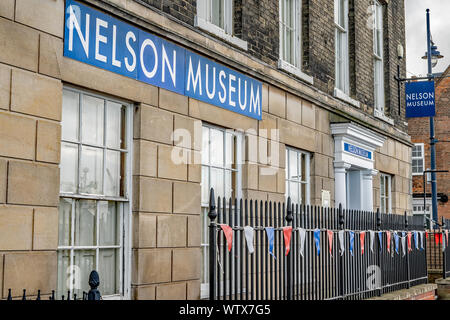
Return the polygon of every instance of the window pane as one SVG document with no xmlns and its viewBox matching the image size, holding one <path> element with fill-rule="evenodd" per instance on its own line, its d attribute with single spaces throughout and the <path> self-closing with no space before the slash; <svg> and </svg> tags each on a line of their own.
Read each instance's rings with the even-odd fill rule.
<svg viewBox="0 0 450 320">
<path fill-rule="evenodd" d="M 122 115 L 125 108 L 120 104 L 108 101 L 107 102 L 107 108 L 106 115 L 107 113 L 106 134 L 106 146 L 113 148 L 121 148 L 121 140 L 124 135 L 122 124 Z"/>
<path fill-rule="evenodd" d="M 291 197 L 291 201 L 296 204 L 300 203 L 299 202 L 299 183 L 295 182 L 290 182 L 290 186 L 289 195 Z"/>
<path fill-rule="evenodd" d="M 75 230 L 75 246 L 92 246 L 96 245 L 96 202 L 92 200 L 81 200 L 76 203 Z"/>
<path fill-rule="evenodd" d="M 99 246 L 114 245 L 119 245 L 119 237 L 120 231 L 118 227 L 119 226 L 120 212 L 120 205 L 114 202 L 100 201 L 99 204 Z"/>
<path fill-rule="evenodd" d="M 229 168 L 233 167 L 234 162 L 234 137 L 232 134 L 228 133 L 226 133 L 226 151 L 225 149 L 226 157 L 226 167 Z"/>
<path fill-rule="evenodd" d="M 204 166 L 202 166 L 202 182 L 201 186 L 202 192 L 202 198 L 201 202 L 204 203 L 209 203 L 209 196 L 210 191 L 209 180 L 209 168 Z M 214 195 L 217 196 L 217 194 Z"/>
<path fill-rule="evenodd" d="M 119 274 L 118 270 L 119 258 L 119 249 L 103 249 L 99 251 L 99 275 L 101 276 L 99 289 L 102 295 L 104 296 L 118 293 L 119 289 L 119 280 L 118 282 Z"/>
<path fill-rule="evenodd" d="M 88 147 L 83 146 L 81 152 L 80 177 L 80 192 L 84 193 L 95 194 L 102 194 L 103 166 L 103 150 L 98 148 Z"/>
<path fill-rule="evenodd" d="M 61 132 L 63 140 L 78 141 L 79 135 L 79 94 L 68 90 L 63 90 L 62 125 L 62 132 Z"/>
<path fill-rule="evenodd" d="M 224 0 L 213 0 L 209 3 L 211 3 L 211 22 L 217 26 L 223 29 L 224 29 Z"/>
<path fill-rule="evenodd" d="M 221 196 L 219 197 L 223 197 L 225 196 L 224 191 L 224 170 L 222 169 L 211 168 L 211 175 L 210 179 L 211 183 L 211 187 L 214 188 L 216 197 Z"/>
<path fill-rule="evenodd" d="M 69 268 L 70 264 L 70 250 L 59 250 L 58 253 L 58 262 L 57 295 L 60 300 L 63 294 L 67 300 L 67 293 L 70 288 L 70 280 L 75 280 L 73 284 L 76 285 L 76 277 L 70 278 L 71 273 L 73 274 Z"/>
<path fill-rule="evenodd" d="M 224 165 L 224 156 L 223 151 L 224 153 L 224 134 L 223 132 L 219 130 L 211 129 L 210 134 L 211 138 L 210 145 L 211 150 L 210 154 L 211 158 L 211 164 L 215 166 L 223 167 Z"/>
<path fill-rule="evenodd" d="M 68 192 L 75 193 L 77 190 L 77 183 L 78 161 L 78 145 L 75 144 L 62 142 L 61 145 L 61 153 L 60 176 L 60 188 L 61 192 Z"/>
<path fill-rule="evenodd" d="M 209 144 L 210 146 L 209 139 L 209 128 L 205 127 L 203 127 L 202 130 L 202 164 L 209 164 Z"/>
<path fill-rule="evenodd" d="M 82 116 L 82 142 L 90 144 L 103 145 L 104 109 L 104 100 L 87 95 L 83 95 Z"/>
<path fill-rule="evenodd" d="M 77 295 L 77 297 L 82 298 L 83 291 L 88 292 L 90 289 L 88 282 L 90 272 L 96 268 L 95 266 L 96 256 L 94 250 L 74 250 L 74 262 L 75 270 L 77 271 L 78 277 L 76 277 L 76 284 L 74 287 L 74 291 Z M 102 282 L 103 277 L 100 272 L 100 282 Z"/>
<path fill-rule="evenodd" d="M 298 178 L 298 165 L 297 152 L 293 151 L 294 150 L 289 150 L 289 173 L 290 177 L 288 177 L 292 180 L 297 180 Z"/>
<path fill-rule="evenodd" d="M 70 246 L 71 227 L 70 229 L 71 223 L 72 199 L 62 198 L 61 197 L 59 207 L 59 220 L 58 239 L 59 237 L 58 246 Z"/>
<path fill-rule="evenodd" d="M 105 185 L 105 194 L 108 196 L 120 196 L 120 159 L 121 153 L 119 152 L 107 150 L 106 152 Z"/>
</svg>

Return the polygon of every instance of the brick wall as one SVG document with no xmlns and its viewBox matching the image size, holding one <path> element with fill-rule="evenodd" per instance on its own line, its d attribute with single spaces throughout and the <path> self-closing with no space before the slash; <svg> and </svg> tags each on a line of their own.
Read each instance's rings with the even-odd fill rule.
<svg viewBox="0 0 450 320">
<path fill-rule="evenodd" d="M 450 120 L 450 78 L 444 78 L 436 82 L 435 92 L 436 102 L 435 131 L 435 136 L 437 140 L 443 140 L 450 141 L 450 132 L 448 128 Z M 424 169 L 431 168 L 430 157 L 429 118 L 412 118 L 408 120 L 408 132 L 411 136 L 412 142 L 417 143 L 424 143 L 425 157 Z M 436 144 L 436 168 L 439 170 L 450 170 L 450 143 L 443 142 Z M 450 173 L 436 173 L 437 183 L 437 192 L 450 196 Z M 438 211 L 439 217 L 443 216 L 450 219 L 450 202 L 444 203 L 438 200 Z M 423 193 L 423 176 L 413 176 L 413 193 Z M 431 184 L 427 184 L 427 193 L 431 193 Z M 450 74 L 450 67 L 444 72 L 445 76 Z"/>
<path fill-rule="evenodd" d="M 322 91 L 332 95 L 334 90 L 335 68 L 335 38 L 334 15 L 334 0 L 302 0 L 302 39 L 303 71 L 314 77 L 314 86 Z M 279 56 L 279 1 L 267 0 L 234 0 L 234 35 L 246 41 L 248 45 L 247 54 L 276 68 Z M 370 8 L 371 0 L 349 0 L 349 36 L 350 78 L 351 96 L 360 102 L 363 111 L 373 115 L 374 96 L 373 63 L 373 31 L 368 25 L 371 13 Z M 404 114 L 404 109 L 398 115 L 398 106 L 397 83 L 393 77 L 397 72 L 397 64 L 400 63 L 402 76 L 404 75 L 406 66 L 404 59 L 398 63 L 397 54 L 397 45 L 402 44 L 405 48 L 404 11 L 404 0 L 382 1 L 385 7 L 384 24 L 384 52 L 386 115 L 395 120 L 395 125 L 402 130 L 406 130 Z M 196 13 L 196 2 L 192 0 L 139 0 L 183 22 L 193 26 Z"/>
</svg>

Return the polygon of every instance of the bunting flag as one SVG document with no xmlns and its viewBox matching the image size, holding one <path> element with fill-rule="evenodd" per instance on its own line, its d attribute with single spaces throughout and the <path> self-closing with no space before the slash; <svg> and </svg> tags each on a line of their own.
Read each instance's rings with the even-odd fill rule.
<svg viewBox="0 0 450 320">
<path fill-rule="evenodd" d="M 319 254 L 320 256 L 320 231 L 319 229 L 315 229 L 314 232 L 314 238 L 316 246 L 318 256 Z"/>
<path fill-rule="evenodd" d="M 373 249 L 375 236 L 375 232 L 373 231 L 369 231 L 370 237 L 370 249 L 373 254 Z"/>
<path fill-rule="evenodd" d="M 391 235 L 390 231 L 386 231 L 387 241 L 387 251 L 390 253 L 391 236 Z"/>
<path fill-rule="evenodd" d="M 418 250 L 419 250 L 419 245 L 418 232 L 416 231 L 414 231 L 414 235 L 413 233 L 414 237 L 415 249 Z"/>
<path fill-rule="evenodd" d="M 272 227 L 267 227 L 265 228 L 268 239 L 269 245 L 269 254 L 270 254 L 276 259 L 275 255 L 273 254 L 274 242 L 274 228 Z"/>
<path fill-rule="evenodd" d="M 349 231 L 350 239 L 350 252 L 353 257 L 353 253 L 354 237 L 354 233 L 353 231 Z"/>
<path fill-rule="evenodd" d="M 254 230 L 253 228 L 249 226 L 245 226 L 244 229 L 244 233 L 248 250 L 248 251 L 250 254 L 254 253 L 253 238 L 254 240 Z"/>
<path fill-rule="evenodd" d="M 361 255 L 365 254 L 364 253 L 365 245 L 365 231 L 361 231 L 363 232 L 360 232 L 360 241 L 361 251 Z"/>
<path fill-rule="evenodd" d="M 403 257 L 406 253 L 406 241 L 405 232 L 402 232 L 402 240 L 401 238 L 402 244 L 402 255 Z"/>
<path fill-rule="evenodd" d="M 407 233 L 408 247 L 408 251 L 412 251 L 412 243 L 411 241 L 412 233 L 410 232 Z"/>
<path fill-rule="evenodd" d="M 434 236 L 435 240 L 435 244 L 438 245 L 440 241 L 439 237 L 439 233 L 435 233 Z"/>
<path fill-rule="evenodd" d="M 382 249 L 382 236 L 383 232 L 381 231 L 378 232 L 379 246 L 379 250 L 381 253 Z"/>
<path fill-rule="evenodd" d="M 428 232 L 425 232 L 426 239 L 428 239 Z"/>
<path fill-rule="evenodd" d="M 399 238 L 398 233 L 394 231 L 393 235 L 394 235 L 395 251 L 398 255 L 399 253 Z"/>
<path fill-rule="evenodd" d="M 288 255 L 290 250 L 290 246 L 292 231 L 292 226 L 286 226 L 284 227 L 283 228 L 284 239 L 285 245 L 285 253 L 286 257 Z"/>
<path fill-rule="evenodd" d="M 446 242 L 448 247 L 448 230 L 445 230 L 445 236 L 446 234 L 445 238 L 446 236 Z"/>
<path fill-rule="evenodd" d="M 332 252 L 333 238 L 333 234 L 334 234 L 332 230 L 327 230 L 328 240 L 329 252 L 332 257 Z"/>
<path fill-rule="evenodd" d="M 228 225 L 224 224 L 220 224 L 221 227 L 224 233 L 227 243 L 228 247 L 228 251 L 230 252 L 232 247 L 233 231 L 232 228 Z"/>
<path fill-rule="evenodd" d="M 304 247 L 306 236 L 306 230 L 301 228 L 298 228 L 299 232 L 299 236 L 300 246 L 299 248 L 301 256 L 303 256 Z"/>
<path fill-rule="evenodd" d="M 446 241 L 442 241 L 442 251 L 444 252 L 446 249 Z M 442 233 L 441 236 L 442 238 Z"/>
<path fill-rule="evenodd" d="M 419 231 L 421 242 L 421 250 L 424 250 L 424 240 L 423 242 L 424 238 L 424 233 L 422 230 L 420 233 Z"/>
<path fill-rule="evenodd" d="M 344 235 L 345 231 L 343 230 L 342 230 L 338 232 L 338 236 L 340 245 L 339 251 L 340 249 L 340 255 L 342 256 L 344 254 L 345 248 L 344 239 Z"/>
</svg>

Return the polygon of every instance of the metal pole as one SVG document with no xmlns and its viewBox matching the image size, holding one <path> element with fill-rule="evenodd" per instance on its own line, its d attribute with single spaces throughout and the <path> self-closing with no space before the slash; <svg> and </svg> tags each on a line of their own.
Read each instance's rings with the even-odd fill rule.
<svg viewBox="0 0 450 320">
<path fill-rule="evenodd" d="M 215 220 L 217 216 L 215 202 L 214 193 L 214 189 L 211 187 L 210 194 L 209 211 L 208 216 L 210 219 L 209 232 L 210 230 L 209 237 L 209 271 L 210 275 L 209 282 L 209 300 L 215 300 L 215 292 L 216 270 L 216 225 Z"/>
<path fill-rule="evenodd" d="M 292 292 L 293 294 L 292 285 L 292 273 L 291 275 L 292 267 L 292 256 L 291 252 L 289 252 L 286 258 L 286 274 L 287 290 L 286 294 L 287 296 L 287 300 L 292 300 Z M 290 197 L 288 197 L 287 204 L 287 214 L 285 218 L 286 222 L 287 222 L 287 226 L 291 225 L 293 218 L 292 210 L 293 212 L 293 210 Z M 286 247 L 283 248 L 286 250 Z"/>
<path fill-rule="evenodd" d="M 430 10 L 428 9 L 426 10 L 427 36 L 427 53 L 428 69 L 428 73 L 429 81 L 433 80 L 432 68 L 431 59 L 431 44 L 430 21 Z M 435 138 L 434 121 L 434 117 L 432 116 L 429 121 L 430 123 L 430 150 L 431 170 L 436 170 L 435 147 Z M 432 171 L 431 174 L 432 201 L 432 206 L 433 220 L 438 222 L 437 194 L 436 177 L 436 173 Z"/>
<path fill-rule="evenodd" d="M 410 270 L 409 251 L 409 246 L 407 246 L 406 253 L 406 257 L 407 275 L 407 287 L 409 290 L 410 286 L 410 278 L 411 278 L 410 274 L 411 274 Z M 404 217 L 404 225 L 406 233 L 407 235 L 408 233 L 408 218 L 407 213 L 405 210 Z"/>
<path fill-rule="evenodd" d="M 443 279 L 446 279 L 446 254 L 447 248 L 445 243 L 446 241 L 445 226 L 446 228 L 445 220 L 443 216 L 442 219 L 442 233 L 441 231 L 442 237 L 442 242 L 443 248 L 445 245 L 445 249 L 443 251 Z"/>
</svg>

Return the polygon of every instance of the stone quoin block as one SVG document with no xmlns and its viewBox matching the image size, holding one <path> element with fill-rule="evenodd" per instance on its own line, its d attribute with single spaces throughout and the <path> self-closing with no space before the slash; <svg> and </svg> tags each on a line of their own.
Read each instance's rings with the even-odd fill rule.
<svg viewBox="0 0 450 320">
<path fill-rule="evenodd" d="M 194 280 L 200 278 L 201 268 L 201 253 L 200 248 L 187 248 L 185 249 L 173 249 L 172 281 L 189 280 Z"/>
<path fill-rule="evenodd" d="M 35 150 L 36 120 L 20 115 L 0 112 L 0 155 L 9 157 L 33 160 L 35 156 Z"/>
<path fill-rule="evenodd" d="M 61 78 L 61 67 L 63 51 L 63 43 L 62 39 L 43 33 L 40 34 L 39 51 L 39 73 L 52 77 L 57 78 Z"/>
<path fill-rule="evenodd" d="M 188 103 L 189 105 L 188 97 L 183 95 L 160 88 L 159 89 L 159 107 L 166 110 L 178 113 L 188 115 Z"/>
<path fill-rule="evenodd" d="M 38 120 L 37 127 L 36 160 L 45 162 L 58 163 L 60 162 L 60 152 L 61 130 L 61 125 L 58 123 L 42 120 Z"/>
<path fill-rule="evenodd" d="M 11 68 L 5 65 L 1 64 L 0 65 L 0 109 L 5 109 L 5 110 L 9 109 L 10 104 L 10 100 L 11 76 Z"/>
<path fill-rule="evenodd" d="M 164 145 L 158 145 L 158 177 L 179 180 L 187 180 L 187 165 L 189 157 L 189 150 L 183 148 L 175 147 Z"/>
<path fill-rule="evenodd" d="M 133 248 L 152 248 L 156 247 L 156 215 L 148 213 L 136 212 L 133 215 Z"/>
<path fill-rule="evenodd" d="M 61 81 L 24 71 L 15 69 L 13 69 L 12 76 L 11 110 L 18 112 L 59 121 L 61 120 L 62 100 L 62 85 Z"/>
<path fill-rule="evenodd" d="M 143 140 L 134 140 L 133 148 L 134 154 L 133 160 L 134 164 L 133 169 L 133 174 L 138 175 L 154 177 L 158 176 L 157 175 L 157 144 L 149 141 Z"/>
<path fill-rule="evenodd" d="M 0 159 L 0 203 L 5 203 L 6 201 L 6 195 L 7 177 L 7 161 L 3 159 Z"/>
<path fill-rule="evenodd" d="M 33 210 L 31 207 L 9 206 L 0 206 L 0 251 L 13 250 L 31 250 L 32 245 L 33 227 Z"/>
<path fill-rule="evenodd" d="M 140 133 L 139 137 L 143 139 L 172 145 L 173 121 L 173 115 L 167 111 L 161 110 L 157 108 L 145 105 L 141 105 L 140 112 Z"/>
<path fill-rule="evenodd" d="M 201 189 L 200 184 L 192 183 L 174 182 L 173 191 L 173 213 L 188 214 L 200 214 L 201 198 Z"/>
<path fill-rule="evenodd" d="M 8 288 L 12 288 L 12 296 L 22 296 L 24 287 L 26 289 L 27 295 L 36 295 L 39 288 L 42 294 L 49 294 L 56 288 L 57 274 L 57 257 L 56 252 L 50 252 L 44 251 L 42 252 L 5 253 L 4 258 L 4 272 L 3 297 L 6 297 L 8 293 Z"/>
<path fill-rule="evenodd" d="M 17 23 L 1 18 L 0 19 L 0 46 L 3 48 L 0 51 L 0 62 L 26 69 L 32 71 L 37 71 L 38 65 L 39 32 L 35 30 Z"/>
<path fill-rule="evenodd" d="M 166 180 L 156 179 L 144 177 L 136 177 L 135 180 L 138 185 L 139 189 L 139 197 L 136 199 L 138 204 L 137 210 L 142 211 L 158 213 L 160 212 L 165 213 L 172 213 L 172 182 Z"/>
<path fill-rule="evenodd" d="M 299 98 L 293 95 L 288 93 L 287 95 L 286 108 L 286 119 L 295 122 L 299 124 L 301 124 L 302 114 L 302 100 Z"/>
<path fill-rule="evenodd" d="M 15 13 L 15 20 L 18 22 L 62 38 L 64 29 L 64 0 L 42 0 L 38 1 L 30 0 L 16 0 Z"/>
<path fill-rule="evenodd" d="M 272 86 L 269 86 L 269 98 L 268 96 L 269 102 L 269 113 L 278 116 L 282 118 L 286 118 L 286 93 L 282 90 Z"/>
<path fill-rule="evenodd" d="M 9 161 L 7 201 L 10 204 L 39 205 L 46 206 L 57 206 L 59 202 L 58 200 L 59 190 L 59 170 L 58 166 L 29 163 L 27 162 Z"/>
<path fill-rule="evenodd" d="M 181 283 L 161 284 L 156 287 L 156 299 L 159 300 L 186 300 L 186 283 L 183 282 Z"/>
<path fill-rule="evenodd" d="M 134 266 L 132 274 L 133 278 L 133 284 L 148 284 L 166 282 L 171 281 L 171 268 L 172 260 L 171 249 L 139 249 L 133 251 L 133 260 Z"/>
<path fill-rule="evenodd" d="M 59 209 L 55 208 L 38 207 L 34 209 L 33 234 L 33 250 L 56 250 L 58 243 L 58 210 Z"/>
<path fill-rule="evenodd" d="M 187 238 L 187 218 L 183 216 L 165 215 L 161 215 L 157 217 L 157 247 L 185 247 Z"/>
</svg>

